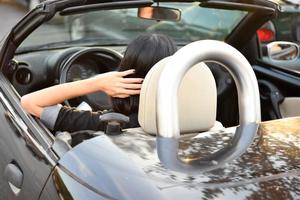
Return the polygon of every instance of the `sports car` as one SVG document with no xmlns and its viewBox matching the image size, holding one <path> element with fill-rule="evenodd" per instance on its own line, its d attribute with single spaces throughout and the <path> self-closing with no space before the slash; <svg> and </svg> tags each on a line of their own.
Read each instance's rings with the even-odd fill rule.
<svg viewBox="0 0 300 200">
<path fill-rule="evenodd" d="M 279 40 L 266 48 L 268 58 L 277 61 L 276 65 L 265 61 L 256 31 L 268 21 L 274 18 L 282 11 L 281 7 L 288 5 L 299 6 L 297 2 L 274 0 L 200 0 L 196 1 L 134 0 L 50 0 L 43 2 L 33 9 L 15 26 L 3 41 L 0 54 L 0 199 L 181 199 L 300 199 L 300 167 L 300 73 L 283 68 L 285 64 L 298 59 L 299 47 L 294 43 Z M 145 77 L 140 95 L 139 120 L 140 127 L 127 129 L 121 127 L 127 117 L 114 113 L 106 113 L 106 131 L 52 132 L 38 119 L 27 113 L 20 104 L 21 96 L 40 89 L 54 85 L 88 78 L 101 73 L 117 70 L 127 45 L 134 37 L 145 32 L 162 33 L 171 37 L 177 44 L 178 50 L 175 54 L 158 62 Z M 109 109 L 111 105 L 106 93 L 97 93 L 61 102 L 66 105 L 80 108 L 82 104 L 87 104 L 94 110 Z M 154 11 L 151 15 L 143 15 L 145 9 Z"/>
</svg>

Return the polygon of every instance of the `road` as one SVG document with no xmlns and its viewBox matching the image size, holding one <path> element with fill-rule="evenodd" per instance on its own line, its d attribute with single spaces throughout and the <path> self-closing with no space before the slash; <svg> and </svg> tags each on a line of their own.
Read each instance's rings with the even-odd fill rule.
<svg viewBox="0 0 300 200">
<path fill-rule="evenodd" d="M 16 3 L 10 2 L 4 2 L 4 3 L 0 1 L 0 40 L 2 40 L 4 36 L 8 33 L 15 24 L 26 14 L 27 10 L 21 6 L 17 5 Z"/>
</svg>

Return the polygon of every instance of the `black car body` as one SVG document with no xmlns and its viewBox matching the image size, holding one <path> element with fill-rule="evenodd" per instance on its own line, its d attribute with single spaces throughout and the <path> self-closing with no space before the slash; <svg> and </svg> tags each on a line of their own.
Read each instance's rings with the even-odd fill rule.
<svg viewBox="0 0 300 200">
<path fill-rule="evenodd" d="M 72 134 L 72 139 L 56 137 L 37 119 L 25 112 L 20 105 L 20 96 L 47 86 L 88 77 L 98 73 L 115 70 L 127 43 L 107 41 L 101 45 L 92 43 L 96 38 L 67 42 L 59 42 L 55 45 L 47 42 L 52 42 L 50 37 L 45 38 L 35 47 L 28 45 L 37 37 L 29 38 L 35 30 L 42 34 L 38 28 L 52 18 L 58 11 L 63 15 L 110 9 L 119 9 L 149 6 L 156 3 L 149 1 L 111 1 L 56 0 L 44 2 L 30 12 L 13 28 L 3 44 L 0 55 L 0 101 L 1 124 L 0 131 L 0 199 L 184 199 L 300 199 L 300 158 L 299 106 L 292 106 L 300 103 L 300 78 L 298 73 L 264 62 L 256 34 L 256 30 L 279 13 L 281 5 L 273 1 L 258 0 L 248 1 L 226 1 L 218 0 L 194 1 L 195 5 L 205 8 L 222 9 L 229 12 L 239 11 L 246 13 L 222 40 L 239 50 L 247 59 L 254 71 L 260 87 L 261 116 L 253 115 L 255 119 L 262 118 L 264 122 L 257 121 L 243 124 L 247 119 L 242 110 L 260 101 L 245 105 L 242 97 L 253 94 L 243 93 L 243 80 L 223 69 L 218 63 L 208 64 L 213 72 L 217 83 L 218 95 L 217 119 L 227 127 L 239 125 L 241 126 L 212 131 L 197 135 L 193 134 L 178 138 L 166 138 L 160 135 L 156 137 L 146 133 L 140 129 L 127 129 L 121 134 L 112 136 L 103 132 L 81 131 Z M 51 27 L 58 23 L 67 21 L 57 18 L 45 26 Z M 72 76 L 61 66 L 74 67 Z M 170 157 L 168 150 L 174 150 L 174 143 L 176 156 Z M 83 56 L 74 65 L 75 56 Z M 65 102 L 71 105 L 78 105 L 76 101 Z M 255 89 L 255 84 L 248 88 L 250 92 Z M 292 111 L 286 110 L 283 106 L 292 107 Z M 177 1 L 172 3 L 189 3 L 186 1 Z M 171 117 L 163 120 L 172 122 Z M 176 159 L 187 160 L 178 163 Z M 85 97 L 92 102 L 93 97 Z"/>
</svg>

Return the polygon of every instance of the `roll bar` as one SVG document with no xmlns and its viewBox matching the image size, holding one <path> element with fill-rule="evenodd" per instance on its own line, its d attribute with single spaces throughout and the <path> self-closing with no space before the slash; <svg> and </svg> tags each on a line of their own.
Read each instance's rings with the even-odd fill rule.
<svg viewBox="0 0 300 200">
<path fill-rule="evenodd" d="M 158 126 L 157 149 L 158 155 L 162 163 L 167 167 L 177 171 L 192 172 L 206 171 L 218 168 L 235 159 L 245 152 L 252 143 L 256 135 L 258 124 L 261 120 L 259 91 L 256 77 L 251 66 L 243 55 L 237 50 L 231 46 L 223 42 L 211 40 L 204 40 L 191 43 L 182 48 L 174 54 L 164 69 L 159 80 L 157 100 L 157 114 Z M 238 93 L 239 115 L 239 121 L 240 125 L 236 130 L 235 134 L 228 146 L 213 154 L 209 158 L 205 158 L 200 160 L 193 160 L 188 162 L 189 158 L 181 159 L 177 156 L 180 133 L 178 118 L 177 97 L 178 90 L 181 81 L 188 70 L 197 63 L 206 61 L 212 61 L 220 64 L 227 69 L 232 76 L 236 84 Z"/>
</svg>

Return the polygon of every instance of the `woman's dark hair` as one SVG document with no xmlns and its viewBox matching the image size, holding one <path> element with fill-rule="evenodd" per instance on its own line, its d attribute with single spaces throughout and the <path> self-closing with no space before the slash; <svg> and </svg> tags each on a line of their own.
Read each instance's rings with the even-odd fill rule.
<svg viewBox="0 0 300 200">
<path fill-rule="evenodd" d="M 126 50 L 123 58 L 121 61 L 119 71 L 124 71 L 130 69 L 135 69 L 135 73 L 126 77 L 135 78 L 144 78 L 150 69 L 159 61 L 164 58 L 174 54 L 176 52 L 177 48 L 174 42 L 168 37 L 164 35 L 158 34 L 145 34 L 138 36 L 135 40 L 131 41 Z M 112 98 L 112 107 L 114 111 L 128 115 L 132 113 L 137 113 L 139 104 L 139 95 L 135 95 L 127 98 Z"/>
</svg>

